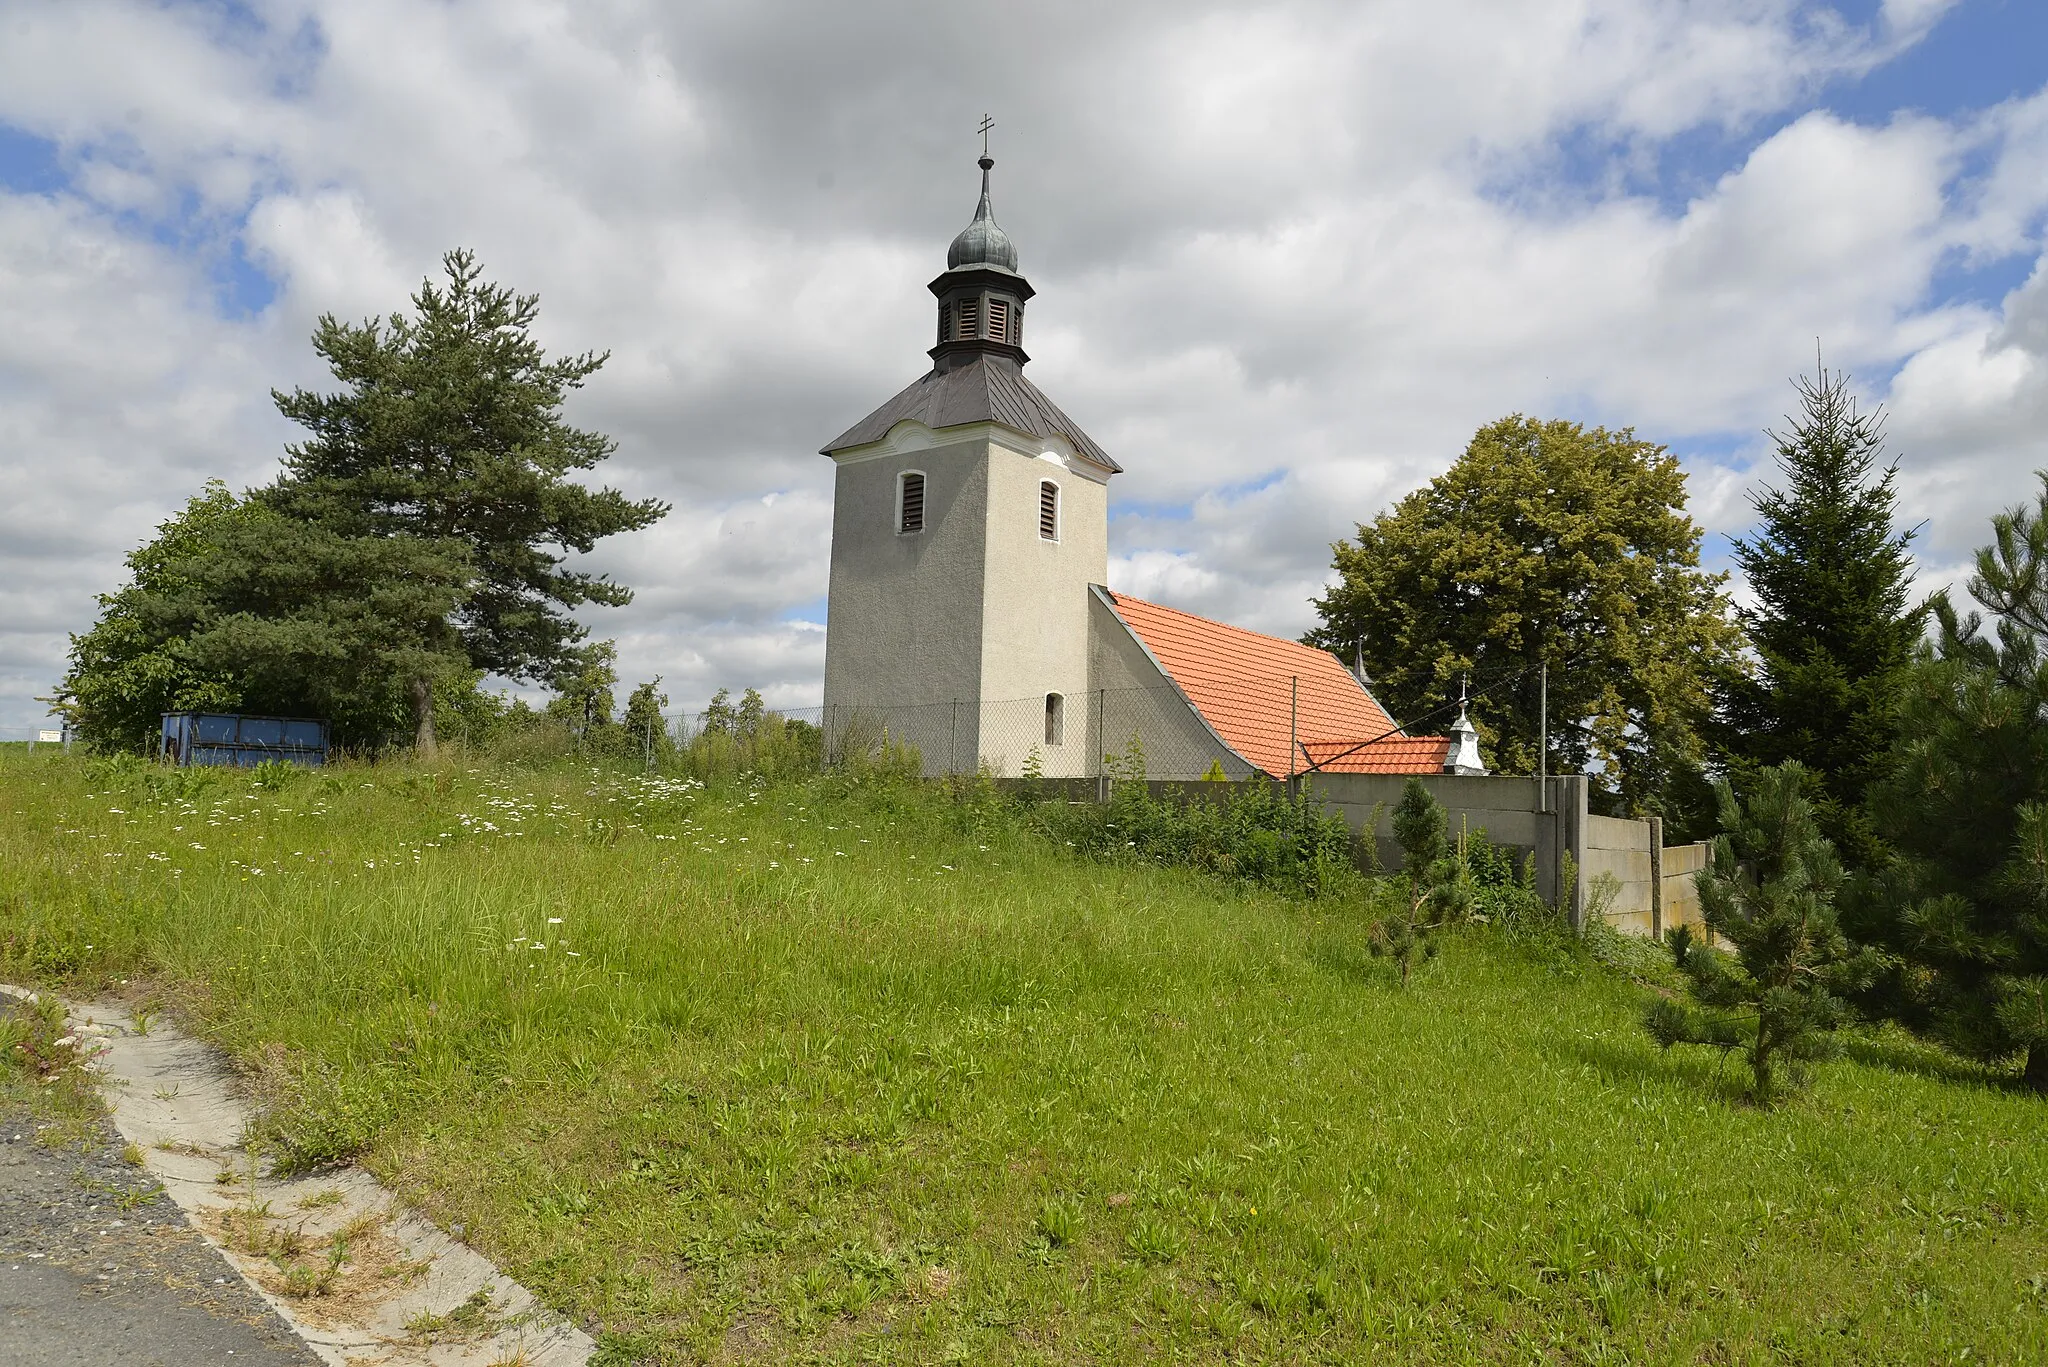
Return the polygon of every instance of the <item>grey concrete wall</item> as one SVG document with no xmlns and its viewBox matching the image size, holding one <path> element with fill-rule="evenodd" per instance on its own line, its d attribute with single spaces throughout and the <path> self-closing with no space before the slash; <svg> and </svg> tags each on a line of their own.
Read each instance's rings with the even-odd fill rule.
<svg viewBox="0 0 2048 1367">
<path fill-rule="evenodd" d="M 1589 815 L 1585 853 L 1582 862 L 1582 879 L 1590 892 L 1601 877 L 1612 879 L 1613 895 L 1605 908 L 1605 919 L 1619 930 L 1648 936 L 1656 933 L 1657 907 L 1660 892 L 1653 824 L 1648 821 Z"/>
<path fill-rule="evenodd" d="M 1605 909 L 1605 922 L 1626 933 L 1658 936 L 1672 925 L 1701 923 L 1693 875 L 1708 864 L 1711 846 L 1703 844 L 1662 848 L 1660 822 L 1599 817 L 1586 811 L 1589 782 L 1584 776 L 1557 776 L 1540 785 L 1535 778 L 1432 775 L 1420 779 L 1447 811 L 1452 831 L 1485 832 L 1492 843 L 1514 849 L 1517 861 L 1535 855 L 1537 893 L 1555 906 L 1565 855 L 1578 866 L 1579 876 L 1567 902 L 1574 926 L 1583 925 L 1591 879 L 1604 870 L 1617 876 L 1618 893 Z M 1315 775 L 1303 780 L 1306 792 L 1343 817 L 1359 842 L 1361 862 L 1387 872 L 1399 872 L 1403 856 L 1392 834 L 1392 815 L 1405 790 L 1407 775 Z M 1214 800 L 1239 790 L 1245 782 L 1265 782 L 1284 789 L 1284 782 L 1259 777 L 1225 785 L 1195 781 L 1157 781 L 1147 785 L 1155 795 L 1189 801 Z M 1085 802 L 1099 796 L 1099 786 L 1090 779 L 1048 784 L 1039 791 L 1046 798 Z"/>
<path fill-rule="evenodd" d="M 1565 853 L 1583 866 L 1586 780 L 1579 776 L 1549 778 L 1547 799 L 1539 780 L 1525 777 L 1434 775 L 1420 779 L 1446 810 L 1452 833 L 1484 831 L 1492 843 L 1514 849 L 1518 863 L 1533 854 L 1536 861 L 1536 886 L 1540 895 L 1555 905 L 1559 897 L 1559 878 Z M 1317 774 L 1304 780 L 1307 791 L 1344 816 L 1348 824 L 1370 847 L 1381 868 L 1398 872 L 1402 855 L 1392 833 L 1392 816 L 1404 793 L 1407 775 Z M 1575 896 L 1570 902 L 1575 916 L 1579 905 Z"/>
<path fill-rule="evenodd" d="M 1711 845 L 1705 842 L 1666 848 L 1662 849 L 1662 926 L 1665 930 L 1678 925 L 1701 926 L 1701 909 L 1696 883 L 1696 874 L 1710 865 Z"/>
</svg>

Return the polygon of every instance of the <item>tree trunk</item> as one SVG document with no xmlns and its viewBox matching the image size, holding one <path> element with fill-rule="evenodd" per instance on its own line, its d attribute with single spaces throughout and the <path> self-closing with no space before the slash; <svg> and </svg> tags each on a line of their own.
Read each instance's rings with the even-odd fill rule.
<svg viewBox="0 0 2048 1367">
<path fill-rule="evenodd" d="M 421 757 L 430 759 L 435 757 L 437 748 L 433 716 L 431 682 L 424 678 L 416 678 L 409 684 L 416 726 L 416 753 Z"/>
<path fill-rule="evenodd" d="M 2024 1083 L 2037 1094 L 2048 1095 L 2048 1045 L 2034 1043 L 2029 1047 L 2023 1074 Z"/>
</svg>

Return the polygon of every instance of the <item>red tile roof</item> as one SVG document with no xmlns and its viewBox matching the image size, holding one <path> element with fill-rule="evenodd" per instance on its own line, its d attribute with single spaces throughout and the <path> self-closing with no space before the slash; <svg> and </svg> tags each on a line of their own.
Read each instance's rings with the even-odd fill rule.
<svg viewBox="0 0 2048 1367">
<path fill-rule="evenodd" d="M 1327 772 L 1410 774 L 1440 773 L 1450 745 L 1449 738 L 1393 735 L 1394 720 L 1329 652 L 1224 624 L 1113 592 L 1106 595 L 1115 611 L 1224 742 L 1252 765 L 1275 777 L 1304 771 L 1319 760 Z M 1310 758 L 1289 750 L 1291 685 L 1295 738 L 1308 748 Z M 1338 759 L 1333 757 L 1366 741 L 1375 742 Z"/>
</svg>

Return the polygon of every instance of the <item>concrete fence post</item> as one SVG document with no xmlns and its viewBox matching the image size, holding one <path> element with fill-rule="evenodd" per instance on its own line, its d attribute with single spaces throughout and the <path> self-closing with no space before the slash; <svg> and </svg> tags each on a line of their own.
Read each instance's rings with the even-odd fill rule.
<svg viewBox="0 0 2048 1367">
<path fill-rule="evenodd" d="M 1649 820 L 1650 907 L 1652 938 L 1661 942 L 1665 934 L 1664 917 L 1663 861 L 1664 830 L 1662 817 L 1652 815 Z"/>
</svg>

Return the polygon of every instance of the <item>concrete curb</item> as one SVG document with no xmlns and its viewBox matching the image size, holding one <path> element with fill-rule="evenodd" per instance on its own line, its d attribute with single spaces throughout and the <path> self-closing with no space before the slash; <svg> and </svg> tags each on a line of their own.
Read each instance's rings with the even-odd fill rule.
<svg viewBox="0 0 2048 1367">
<path fill-rule="evenodd" d="M 66 1003 L 71 1026 L 119 1134 L 142 1150 L 145 1167 L 204 1236 L 326 1364 L 347 1367 L 584 1367 L 597 1345 L 483 1257 L 410 1210 L 368 1173 L 354 1166 L 280 1180 L 259 1166 L 252 1179 L 245 1138 L 250 1112 L 233 1087 L 231 1071 L 219 1053 L 157 1021 L 142 1029 L 124 1007 L 109 1002 Z M 356 1294 L 339 1301 L 278 1293 L 279 1266 L 222 1235 L 227 1221 L 253 1204 L 305 1241 L 316 1244 L 352 1224 L 372 1226 L 393 1240 L 414 1272 L 378 1283 L 374 1294 Z M 481 1324 L 423 1333 L 426 1317 L 446 1317 L 483 1293 L 490 1311 Z M 38 994 L 0 983 L 0 993 L 29 1000 Z"/>
</svg>

